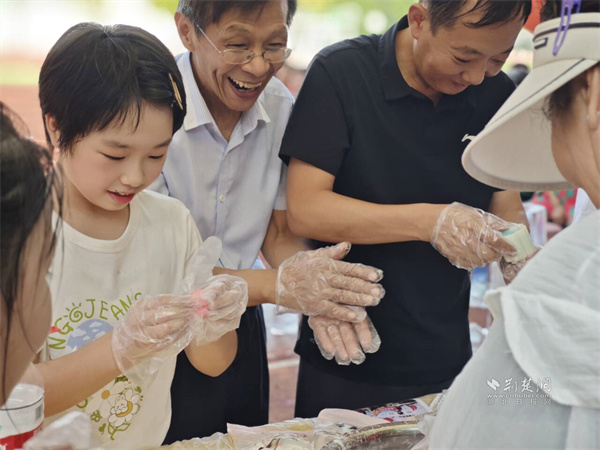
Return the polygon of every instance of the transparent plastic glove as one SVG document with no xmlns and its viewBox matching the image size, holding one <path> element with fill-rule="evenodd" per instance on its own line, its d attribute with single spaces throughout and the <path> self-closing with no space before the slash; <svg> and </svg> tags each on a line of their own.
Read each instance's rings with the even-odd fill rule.
<svg viewBox="0 0 600 450">
<path fill-rule="evenodd" d="M 196 301 L 195 311 L 202 320 L 194 320 L 191 329 L 195 345 L 203 345 L 215 341 L 228 332 L 237 329 L 240 323 L 241 316 L 246 309 L 248 301 L 248 287 L 246 282 L 241 278 L 229 275 L 218 275 L 209 278 L 191 294 Z"/>
<path fill-rule="evenodd" d="M 308 323 L 314 333 L 315 341 L 325 359 L 330 360 L 334 358 L 339 365 L 360 364 L 366 359 L 365 353 L 374 353 L 378 351 L 381 344 L 381 340 L 370 319 L 367 316 L 362 322 L 342 322 L 323 316 L 312 316 L 308 318 Z"/>
<path fill-rule="evenodd" d="M 377 283 L 383 276 L 383 272 L 373 267 L 340 261 L 350 250 L 350 243 L 344 242 L 337 245 L 316 250 L 299 252 L 284 261 L 279 267 L 277 281 L 276 293 L 277 313 L 286 312 L 285 309 L 299 311 L 306 315 L 322 315 L 342 321 L 362 321 L 367 316 L 363 309 L 349 308 L 348 305 L 361 307 L 378 305 L 385 292 L 383 287 Z"/>
<path fill-rule="evenodd" d="M 446 207 L 440 215 L 432 233 L 430 241 L 433 247 L 450 261 L 454 266 L 464 269 L 470 269 L 483 266 L 491 262 L 499 260 L 503 255 L 511 255 L 515 253 L 514 247 L 504 240 L 501 233 L 511 228 L 514 224 L 505 221 L 492 214 L 483 211 L 460 203 L 455 202 Z"/>
<path fill-rule="evenodd" d="M 112 349 L 115 360 L 120 370 L 135 383 L 142 385 L 149 385 L 157 372 L 167 359 L 175 356 L 189 344 L 193 338 L 192 325 L 196 315 L 197 300 L 192 296 L 179 296 L 164 295 L 151 298 L 147 297 L 139 300 L 130 307 L 127 313 L 113 331 L 112 340 Z"/>
<path fill-rule="evenodd" d="M 192 258 L 188 264 L 187 271 L 183 284 L 183 293 L 192 295 L 196 302 L 195 310 L 197 315 L 192 325 L 193 342 L 197 345 L 203 345 L 215 341 L 228 332 L 238 328 L 241 316 L 247 307 L 248 299 L 248 290 L 247 283 L 241 278 L 229 275 L 221 275 L 213 276 L 212 271 L 217 264 L 222 251 L 222 245 L 220 240 L 213 236 L 205 240 L 202 247 Z M 197 320 L 198 316 L 202 320 Z"/>
<path fill-rule="evenodd" d="M 120 370 L 137 384 L 149 385 L 158 371 L 168 359 L 175 356 L 193 341 L 199 346 L 215 341 L 228 332 L 239 327 L 239 321 L 248 303 L 248 290 L 246 282 L 242 279 L 231 275 L 212 275 L 212 271 L 221 254 L 222 244 L 217 237 L 209 237 L 188 262 L 181 289 L 182 295 L 165 295 L 142 299 L 133 305 L 119 325 L 113 332 L 112 343 L 114 357 Z"/>
<path fill-rule="evenodd" d="M 520 271 L 529 261 L 532 258 L 542 249 L 538 248 L 536 252 L 526 258 L 519 261 L 513 262 L 509 262 L 502 258 L 499 263 L 502 273 L 504 280 L 507 284 L 511 283 Z"/>
<path fill-rule="evenodd" d="M 218 238 L 211 236 L 205 240 L 201 248 L 195 253 L 187 264 L 186 270 L 186 274 L 184 278 L 182 292 L 185 294 L 191 294 L 202 286 L 209 278 L 213 277 L 213 269 L 217 264 L 222 252 L 222 243 Z"/>
</svg>

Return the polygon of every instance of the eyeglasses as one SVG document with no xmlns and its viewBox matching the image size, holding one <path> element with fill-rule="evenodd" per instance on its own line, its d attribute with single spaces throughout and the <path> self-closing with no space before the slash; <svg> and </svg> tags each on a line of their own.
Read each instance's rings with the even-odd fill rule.
<svg viewBox="0 0 600 450">
<path fill-rule="evenodd" d="M 257 54 L 250 50 L 234 49 L 228 49 L 220 51 L 214 43 L 208 37 L 201 27 L 195 24 L 196 27 L 213 47 L 221 56 L 226 64 L 240 65 L 249 63 Z M 282 48 L 266 50 L 260 55 L 266 63 L 273 64 L 281 63 L 288 59 L 292 51 L 292 49 L 285 47 Z"/>
</svg>

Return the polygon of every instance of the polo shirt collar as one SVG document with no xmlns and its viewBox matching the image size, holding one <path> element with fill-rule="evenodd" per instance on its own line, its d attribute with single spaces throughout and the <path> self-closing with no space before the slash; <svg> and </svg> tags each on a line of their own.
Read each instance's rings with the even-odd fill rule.
<svg viewBox="0 0 600 450">
<path fill-rule="evenodd" d="M 379 61 L 379 66 L 384 93 L 386 100 L 396 100 L 414 94 L 416 91 L 409 86 L 404 79 L 401 73 L 396 59 L 395 40 L 397 33 L 403 29 L 408 27 L 408 20 L 406 15 L 385 33 L 380 38 L 378 53 Z"/>
<path fill-rule="evenodd" d="M 197 127 L 209 124 L 217 126 L 205 100 L 201 94 L 194 77 L 191 61 L 191 52 L 186 52 L 178 61 L 178 67 L 181 73 L 186 93 L 186 103 L 187 111 L 183 125 L 184 130 L 188 131 Z M 241 120 L 245 135 L 257 127 L 258 121 L 263 121 L 269 123 L 271 120 L 264 106 L 264 91 L 255 104 L 247 111 L 242 114 Z"/>
<path fill-rule="evenodd" d="M 408 85 L 403 77 L 398 65 L 396 58 L 395 41 L 397 33 L 408 27 L 408 18 L 405 16 L 381 36 L 378 50 L 379 66 L 385 98 L 388 102 L 412 95 L 421 98 L 426 98 L 426 97 Z M 468 103 L 475 107 L 477 102 L 471 85 L 464 91 L 454 96 L 442 95 L 442 99 L 447 96 L 447 99 L 442 103 L 451 107 L 462 106 Z"/>
</svg>

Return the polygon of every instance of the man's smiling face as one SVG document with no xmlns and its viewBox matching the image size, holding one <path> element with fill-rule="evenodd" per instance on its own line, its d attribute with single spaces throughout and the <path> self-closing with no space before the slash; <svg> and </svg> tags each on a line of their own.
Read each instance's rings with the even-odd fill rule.
<svg viewBox="0 0 600 450">
<path fill-rule="evenodd" d="M 288 29 L 286 25 L 287 9 L 287 0 L 278 0 L 265 3 L 264 7 L 251 14 L 244 13 L 237 9 L 228 10 L 217 23 L 211 23 L 203 30 L 219 51 L 230 50 L 249 50 L 255 53 L 255 57 L 248 63 L 236 65 L 224 62 L 222 56 L 199 30 L 194 39 L 194 49 L 192 53 L 192 62 L 197 83 L 210 109 L 225 107 L 230 110 L 241 112 L 246 111 L 252 107 L 270 80 L 284 63 L 269 64 L 261 56 L 265 50 L 275 50 L 287 46 Z"/>
<path fill-rule="evenodd" d="M 492 77 L 498 74 L 502 68 L 512 49 L 523 24 L 523 20 L 519 17 L 508 22 L 495 24 L 480 28 L 473 28 L 470 24 L 478 22 L 481 18 L 481 13 L 475 13 L 465 14 L 452 28 L 440 28 L 433 34 L 428 20 L 424 21 L 415 43 L 414 54 L 416 70 L 423 82 L 431 89 L 437 92 L 450 95 L 458 94 L 471 85 L 478 85 L 487 77 Z M 472 6 L 467 3 L 466 10 Z"/>
</svg>

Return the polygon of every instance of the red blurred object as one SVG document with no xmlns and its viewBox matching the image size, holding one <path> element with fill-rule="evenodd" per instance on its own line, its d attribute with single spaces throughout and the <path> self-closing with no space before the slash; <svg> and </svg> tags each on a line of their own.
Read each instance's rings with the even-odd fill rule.
<svg viewBox="0 0 600 450">
<path fill-rule="evenodd" d="M 536 26 L 540 23 L 541 19 L 541 11 L 545 3 L 545 0 L 532 0 L 532 10 L 530 15 L 527 21 L 524 26 L 524 28 L 533 33 Z"/>
<path fill-rule="evenodd" d="M 203 294 L 201 289 L 200 289 L 193 291 L 192 296 L 198 301 L 198 305 L 196 306 L 196 310 L 199 314 L 201 318 L 205 318 L 208 314 L 210 309 L 209 306 L 208 301 L 203 298 Z"/>
</svg>

